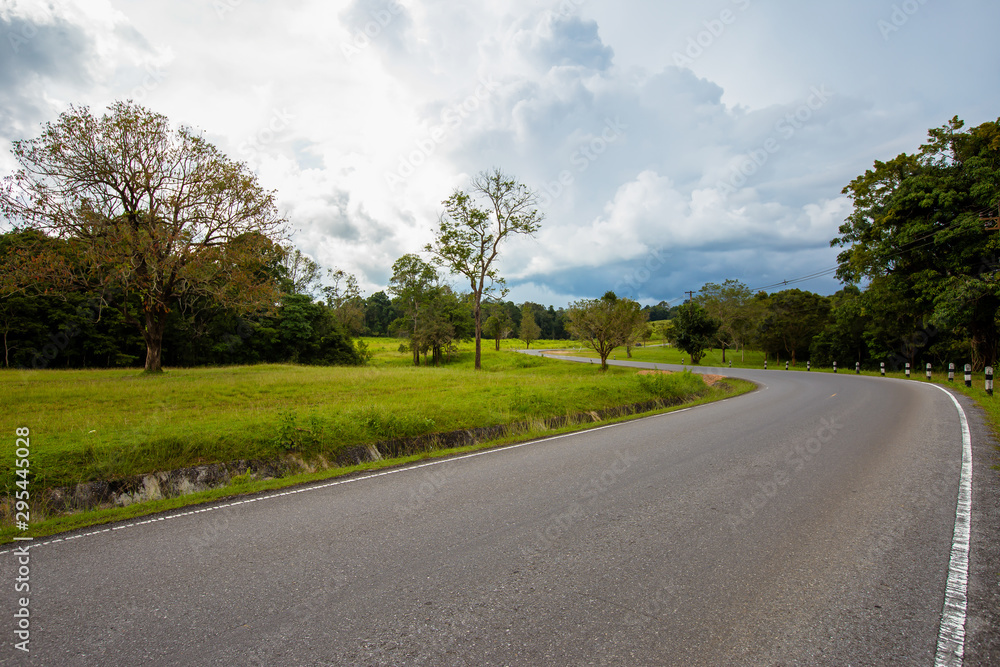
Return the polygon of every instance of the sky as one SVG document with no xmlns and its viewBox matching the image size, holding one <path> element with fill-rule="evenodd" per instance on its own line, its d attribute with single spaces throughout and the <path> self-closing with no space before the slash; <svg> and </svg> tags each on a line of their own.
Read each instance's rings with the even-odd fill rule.
<svg viewBox="0 0 1000 667">
<path fill-rule="evenodd" d="M 438 0 L 49 0 L 0 0 L 0 177 L 15 169 L 9 142 L 36 136 L 72 104 L 101 113 L 116 100 L 131 99 L 181 124 L 198 129 L 223 152 L 255 170 L 263 187 L 274 190 L 296 246 L 324 267 L 352 272 L 366 295 L 387 287 L 393 261 L 432 242 L 444 200 L 481 171 L 499 168 L 536 192 L 544 221 L 534 237 L 513 237 L 503 246 L 500 267 L 514 300 L 561 306 L 611 290 L 644 303 L 678 302 L 707 283 L 731 279 L 771 291 L 789 286 L 829 295 L 842 287 L 831 274 L 839 250 L 830 244 L 852 206 L 841 190 L 876 161 L 917 150 L 931 129 L 958 115 L 970 127 L 1000 118 L 1000 3 L 990 0 L 842 0 L 838 3 L 766 0 L 503 0 L 458 2 Z"/>
</svg>

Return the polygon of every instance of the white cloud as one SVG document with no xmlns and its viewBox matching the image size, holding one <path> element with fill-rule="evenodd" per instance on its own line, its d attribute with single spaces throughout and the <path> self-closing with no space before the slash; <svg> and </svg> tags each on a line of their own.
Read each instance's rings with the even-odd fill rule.
<svg viewBox="0 0 1000 667">
<path fill-rule="evenodd" d="M 35 33 L 19 50 L 0 48 L 0 140 L 32 136 L 36 122 L 53 118 L 71 102 L 100 108 L 139 89 L 144 103 L 178 121 L 201 128 L 223 151 L 255 167 L 265 187 L 274 188 L 296 231 L 295 243 L 323 264 L 355 272 L 368 292 L 384 287 L 393 260 L 430 242 L 443 199 L 479 170 L 500 166 L 540 192 L 546 217 L 537 239 L 514 239 L 501 261 L 517 299 L 596 297 L 636 273 L 653 251 L 671 259 L 647 279 L 624 287 L 643 299 L 672 298 L 707 281 L 738 278 L 754 286 L 813 272 L 836 262 L 829 244 L 850 207 L 839 190 L 873 162 L 917 147 L 928 129 L 958 113 L 973 125 L 994 118 L 998 94 L 980 82 L 996 80 L 1000 68 L 988 47 L 1000 7 L 976 1 L 974 23 L 929 2 L 886 41 L 876 25 L 893 7 L 853 0 L 836 6 L 727 0 L 714 4 L 628 0 L 613 4 L 570 0 L 457 3 L 440 0 L 304 0 L 284 4 L 241 0 L 181 0 L 168 4 L 131 0 L 58 3 L 22 2 L 0 8 L 0 25 L 8 34 Z M 675 66 L 692 41 L 702 49 L 684 68 Z M 925 45 L 949 42 L 949 59 Z M 837 286 L 830 281 L 813 285 L 827 293 Z"/>
</svg>

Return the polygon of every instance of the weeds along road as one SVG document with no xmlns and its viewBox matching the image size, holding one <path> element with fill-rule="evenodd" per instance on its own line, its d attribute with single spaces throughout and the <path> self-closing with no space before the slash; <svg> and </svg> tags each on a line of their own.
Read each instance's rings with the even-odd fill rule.
<svg viewBox="0 0 1000 667">
<path fill-rule="evenodd" d="M 942 390 L 918 383 L 845 375 L 725 370 L 761 383 L 759 391 L 717 404 L 407 469 L 252 499 L 59 541 L 38 540 L 30 550 L 30 655 L 13 648 L 19 560 L 8 546 L 0 558 L 2 612 L 7 634 L 0 663 L 45 665 L 228 664 L 253 665 L 933 665 L 937 652 L 959 494 L 963 442 L 957 407 Z M 970 418 L 974 460 L 972 534 L 964 664 L 998 664 L 997 636 L 997 497 L 991 445 L 968 402 L 959 398 Z"/>
</svg>

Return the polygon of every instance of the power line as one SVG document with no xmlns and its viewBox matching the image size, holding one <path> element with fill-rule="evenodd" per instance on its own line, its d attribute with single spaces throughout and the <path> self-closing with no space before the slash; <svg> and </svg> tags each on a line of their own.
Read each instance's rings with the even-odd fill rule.
<svg viewBox="0 0 1000 667">
<path fill-rule="evenodd" d="M 919 243 L 926 240 L 926 243 L 921 244 L 900 249 L 885 256 L 884 259 L 888 260 L 904 253 L 924 248 L 932 244 L 934 241 L 933 237 L 942 232 L 949 230 L 959 220 L 955 219 L 946 225 L 905 243 L 912 244 Z M 840 267 L 838 265 L 821 271 L 796 278 L 784 280 L 768 285 L 751 289 L 751 293 L 790 285 L 826 276 L 835 273 Z M 983 211 L 990 212 L 990 208 Z M 978 214 L 982 215 L 982 211 Z"/>
</svg>

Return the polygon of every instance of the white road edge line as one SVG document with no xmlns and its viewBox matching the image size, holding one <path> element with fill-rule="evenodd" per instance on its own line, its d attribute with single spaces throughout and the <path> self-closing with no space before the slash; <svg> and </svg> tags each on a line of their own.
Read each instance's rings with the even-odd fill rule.
<svg viewBox="0 0 1000 667">
<path fill-rule="evenodd" d="M 971 437 L 966 413 L 952 393 L 938 385 L 933 385 L 948 395 L 957 409 L 961 422 L 963 442 L 962 467 L 950 561 L 935 660 L 935 667 L 959 667 L 963 664 L 967 602 L 967 591 L 971 530 L 972 483 L 972 458 Z"/>
<path fill-rule="evenodd" d="M 296 494 L 315 491 L 335 486 L 368 480 L 383 476 L 421 469 L 427 467 L 480 456 L 499 453 L 564 438 L 583 435 L 606 429 L 622 426 L 638 420 L 634 419 L 543 438 L 507 446 L 503 446 L 459 456 L 436 459 L 425 463 L 395 468 L 366 475 L 280 491 L 261 492 L 267 494 L 251 499 L 245 499 L 208 507 L 190 510 L 169 515 L 134 521 L 129 523 L 79 534 L 55 538 L 35 543 L 22 543 L 19 548 L 34 549 L 53 544 L 114 531 L 193 515 L 199 513 L 230 508 L 255 501 L 274 499 Z M 637 419 L 650 419 L 661 418 L 702 407 L 721 404 L 735 397 L 725 399 L 659 414 L 642 417 Z M 14 549 L 0 550 L 0 555 L 14 553 Z"/>
</svg>

